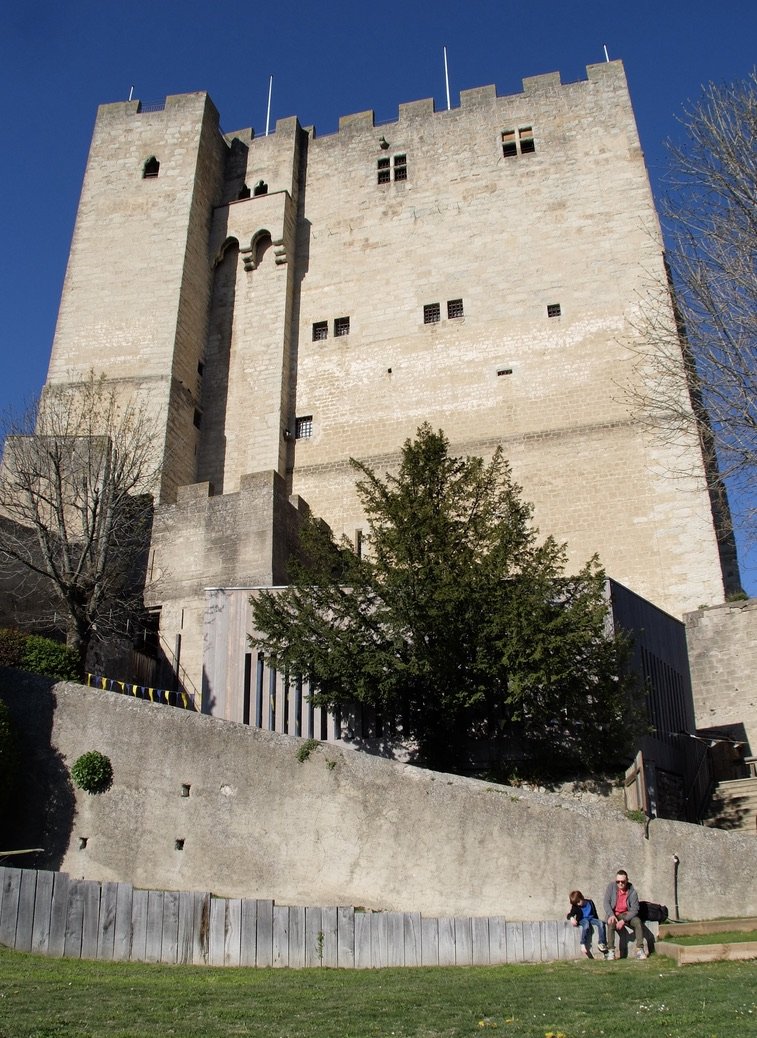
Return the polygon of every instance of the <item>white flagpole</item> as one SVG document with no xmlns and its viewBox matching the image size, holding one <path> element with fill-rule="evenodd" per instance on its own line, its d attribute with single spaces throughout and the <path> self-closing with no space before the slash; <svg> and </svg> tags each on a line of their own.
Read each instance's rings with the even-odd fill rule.
<svg viewBox="0 0 757 1038">
<path fill-rule="evenodd" d="M 270 75 L 269 81 L 268 102 L 267 107 L 266 124 L 266 128 L 265 135 L 268 137 L 269 133 L 270 113 L 271 109 L 272 84 L 273 80 L 273 75 Z"/>
<path fill-rule="evenodd" d="M 450 98 L 449 83 L 448 67 L 447 60 L 447 50 L 445 45 L 443 51 L 444 57 L 445 79 L 446 90 L 447 110 L 450 110 L 451 106 Z"/>
</svg>

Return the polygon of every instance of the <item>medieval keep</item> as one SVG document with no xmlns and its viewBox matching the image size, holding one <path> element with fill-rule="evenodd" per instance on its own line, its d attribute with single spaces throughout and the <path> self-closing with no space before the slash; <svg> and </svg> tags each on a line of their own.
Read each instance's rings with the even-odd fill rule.
<svg viewBox="0 0 757 1038">
<path fill-rule="evenodd" d="M 492 85 L 462 92 L 459 108 L 437 112 L 431 99 L 401 105 L 395 122 L 376 125 L 371 110 L 341 118 L 337 133 L 321 137 L 293 117 L 279 120 L 270 136 L 221 132 L 217 112 L 206 93 L 171 96 L 159 107 L 134 101 L 99 108 L 81 197 L 45 393 L 62 393 L 94 371 L 148 403 L 162 446 L 163 461 L 149 558 L 147 604 L 158 613 L 162 650 L 182 682 L 204 696 L 204 709 L 234 720 L 249 720 L 250 671 L 248 589 L 285 583 L 288 552 L 304 502 L 339 534 L 359 539 L 362 525 L 350 456 L 384 472 L 396 464 L 400 447 L 424 420 L 445 431 L 454 453 L 488 456 L 501 444 L 542 531 L 568 543 L 571 564 L 579 565 L 596 552 L 612 580 L 678 619 L 739 583 L 734 564 L 723 562 L 697 441 L 689 445 L 701 478 L 669 479 L 673 458 L 648 436 L 629 408 L 627 388 L 643 376 L 632 349 L 650 284 L 667 284 L 662 241 L 622 65 L 617 61 L 587 67 L 587 80 L 562 85 L 558 72 L 524 80 L 522 93 L 502 97 Z"/>
</svg>

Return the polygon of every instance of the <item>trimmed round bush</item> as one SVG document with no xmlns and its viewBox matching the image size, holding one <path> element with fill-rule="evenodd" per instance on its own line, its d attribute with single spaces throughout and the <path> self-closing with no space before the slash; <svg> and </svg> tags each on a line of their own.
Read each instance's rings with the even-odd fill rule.
<svg viewBox="0 0 757 1038">
<path fill-rule="evenodd" d="M 99 794 L 110 788 L 113 778 L 113 769 L 109 758 L 98 751 L 93 750 L 85 753 L 76 760 L 71 769 L 71 776 L 76 786 L 91 794 Z"/>
</svg>

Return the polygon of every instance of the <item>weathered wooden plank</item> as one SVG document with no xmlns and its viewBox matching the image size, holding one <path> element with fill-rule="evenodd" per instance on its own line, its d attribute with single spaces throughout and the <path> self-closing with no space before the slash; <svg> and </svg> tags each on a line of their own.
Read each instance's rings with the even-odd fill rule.
<svg viewBox="0 0 757 1038">
<path fill-rule="evenodd" d="M 242 899 L 242 929 L 240 945 L 240 965 L 255 967 L 256 961 L 257 935 L 257 903 L 255 899 Z"/>
<path fill-rule="evenodd" d="M 241 961 L 241 899 L 237 898 L 227 899 L 226 912 L 226 924 L 224 950 L 224 965 L 238 967 Z"/>
<path fill-rule="evenodd" d="M 145 945 L 145 961 L 152 962 L 159 962 L 161 954 L 164 895 L 165 891 L 151 890 L 148 893 L 146 938 Z"/>
<path fill-rule="evenodd" d="M 132 937 L 130 956 L 131 961 L 146 961 L 146 946 L 148 911 L 148 892 L 144 890 L 134 889 L 132 893 L 132 919 L 131 923 Z"/>
<path fill-rule="evenodd" d="M 541 960 L 541 936 L 539 924 L 532 921 L 522 922 L 523 942 L 523 959 L 527 962 L 537 962 Z"/>
<path fill-rule="evenodd" d="M 48 954 L 60 958 L 64 953 L 66 924 L 70 879 L 67 873 L 57 873 L 54 877 L 53 899 L 51 908 L 50 933 L 48 944 Z"/>
<path fill-rule="evenodd" d="M 507 922 L 506 927 L 507 955 L 507 962 L 520 962 L 524 961 L 523 926 L 520 922 Z"/>
<path fill-rule="evenodd" d="M 561 925 L 556 920 L 543 922 L 541 926 L 541 957 L 542 961 L 554 961 L 560 957 L 559 950 L 558 926 L 562 929 Z"/>
<path fill-rule="evenodd" d="M 175 891 L 166 891 L 164 896 L 160 961 L 164 963 L 175 964 L 178 960 L 179 913 L 180 897 L 179 893 Z"/>
<path fill-rule="evenodd" d="M 133 888 L 131 884 L 118 882 L 117 886 L 116 909 L 114 932 L 113 955 L 114 961 L 127 961 L 131 958 L 132 946 L 132 930 Z"/>
<path fill-rule="evenodd" d="M 37 877 L 36 870 L 24 869 L 21 873 L 18 906 L 18 913 L 15 938 L 15 948 L 19 951 L 31 952 L 34 917 L 34 911 Z"/>
<path fill-rule="evenodd" d="M 470 917 L 455 917 L 454 922 L 455 948 L 455 964 L 465 966 L 471 965 L 473 960 L 472 943 L 472 921 Z"/>
<path fill-rule="evenodd" d="M 226 921 L 226 899 L 212 897 L 210 903 L 209 941 L 208 964 L 215 966 L 222 966 L 224 962 L 225 929 Z"/>
<path fill-rule="evenodd" d="M 440 966 L 444 966 L 455 965 L 455 939 L 454 918 L 448 917 L 443 917 L 438 920 L 439 928 L 439 957 L 438 961 Z"/>
<path fill-rule="evenodd" d="M 422 915 L 421 922 L 421 940 L 422 966 L 435 966 L 439 964 L 439 931 L 437 918 L 427 918 Z"/>
<path fill-rule="evenodd" d="M 405 966 L 404 931 L 404 914 L 399 912 L 385 912 L 386 922 L 387 940 L 386 944 L 387 966 Z"/>
<path fill-rule="evenodd" d="M 387 915 L 382 912 L 370 913 L 371 935 L 371 963 L 374 968 L 384 968 L 388 963 L 388 936 Z"/>
<path fill-rule="evenodd" d="M 54 886 L 54 873 L 46 870 L 37 871 L 37 877 L 31 950 L 35 954 L 48 954 L 50 933 L 52 901 Z"/>
<path fill-rule="evenodd" d="M 113 958 L 115 934 L 115 926 L 118 890 L 118 884 L 114 882 L 104 881 L 101 888 L 100 909 L 97 946 L 97 959 L 110 962 Z"/>
<path fill-rule="evenodd" d="M 404 965 L 409 966 L 422 966 L 422 941 L 421 918 L 420 913 L 405 913 L 403 917 L 404 947 Z"/>
<path fill-rule="evenodd" d="M 305 966 L 306 956 L 306 916 L 304 906 L 290 906 L 288 922 L 288 953 L 289 957 L 288 963 L 291 968 L 301 968 Z"/>
<path fill-rule="evenodd" d="M 489 958 L 490 964 L 502 964 L 508 961 L 506 930 L 506 920 L 500 916 L 488 917 L 489 945 Z"/>
<path fill-rule="evenodd" d="M 180 964 L 187 964 L 192 962 L 192 954 L 194 923 L 194 898 L 191 892 L 180 891 L 178 895 L 177 922 L 177 950 L 176 961 Z"/>
<path fill-rule="evenodd" d="M 338 967 L 355 968 L 355 914 L 353 906 L 339 906 L 337 913 Z"/>
<path fill-rule="evenodd" d="M 22 870 L 17 868 L 7 867 L 4 869 L 2 903 L 0 907 L 0 944 L 13 949 L 15 944 Z"/>
<path fill-rule="evenodd" d="M 289 965 L 289 932 L 290 910 L 289 906 L 273 905 L 273 937 L 272 966 L 277 967 L 285 967 Z"/>
<path fill-rule="evenodd" d="M 371 913 L 361 912 L 356 912 L 354 916 L 355 930 L 355 968 L 371 968 L 372 964 L 371 955 Z"/>
<path fill-rule="evenodd" d="M 84 907 L 83 880 L 71 880 L 69 887 L 68 904 L 67 908 L 65 930 L 63 956 L 68 957 L 79 958 L 81 954 L 82 936 L 84 917 Z"/>
<path fill-rule="evenodd" d="M 263 967 L 272 965 L 273 951 L 273 908 L 274 904 L 272 900 L 257 900 L 257 918 L 256 933 L 257 937 L 256 964 Z"/>
<path fill-rule="evenodd" d="M 194 892 L 194 920 L 192 962 L 197 965 L 206 964 L 209 960 L 210 907 L 211 899 L 210 893 L 204 893 Z"/>
<path fill-rule="evenodd" d="M 321 928 L 323 933 L 322 952 L 322 965 L 326 967 L 335 968 L 338 964 L 337 908 L 332 906 L 322 908 L 322 924 Z"/>
<path fill-rule="evenodd" d="M 306 907 L 306 933 L 305 962 L 306 966 L 321 966 L 323 957 L 322 909 L 318 907 Z"/>
<path fill-rule="evenodd" d="M 81 958 L 92 959 L 98 959 L 98 946 L 101 887 L 100 883 L 96 881 L 82 881 L 82 899 L 83 905 Z"/>
<path fill-rule="evenodd" d="M 490 960 L 489 955 L 489 921 L 487 917 L 472 917 L 471 922 L 472 960 L 473 965 L 488 965 Z"/>
</svg>

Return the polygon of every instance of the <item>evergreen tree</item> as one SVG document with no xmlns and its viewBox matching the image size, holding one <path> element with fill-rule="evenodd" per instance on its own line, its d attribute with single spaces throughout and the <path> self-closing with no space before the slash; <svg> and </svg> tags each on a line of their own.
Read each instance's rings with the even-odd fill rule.
<svg viewBox="0 0 757 1038">
<path fill-rule="evenodd" d="M 361 555 L 347 537 L 336 543 L 325 522 L 310 517 L 301 531 L 301 553 L 292 566 L 291 583 L 285 590 L 264 592 L 253 601 L 258 646 L 283 670 L 309 675 L 315 704 L 332 707 L 357 701 L 401 719 L 403 735 L 416 741 L 422 761 L 440 770 L 464 770 L 470 737 L 496 737 L 535 760 L 558 754 L 563 763 L 583 761 L 591 769 L 624 750 L 629 730 L 624 718 L 629 689 L 622 672 L 623 645 L 608 634 L 604 574 L 594 557 L 574 577 L 565 577 L 566 549 L 550 537 L 539 545 L 531 514 L 499 448 L 488 464 L 478 457 L 451 457 L 447 438 L 426 424 L 404 445 L 398 474 L 381 478 L 364 463 L 351 462 L 360 475 L 357 487 L 369 528 Z"/>
</svg>

